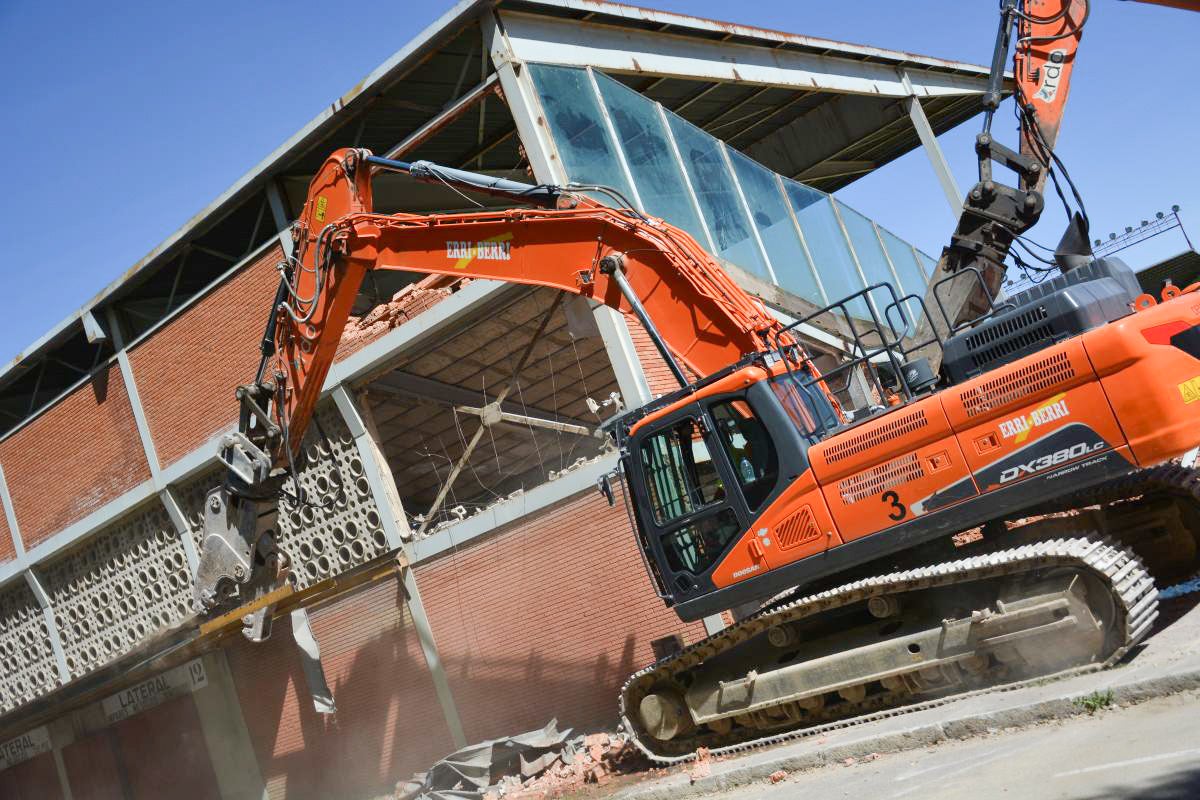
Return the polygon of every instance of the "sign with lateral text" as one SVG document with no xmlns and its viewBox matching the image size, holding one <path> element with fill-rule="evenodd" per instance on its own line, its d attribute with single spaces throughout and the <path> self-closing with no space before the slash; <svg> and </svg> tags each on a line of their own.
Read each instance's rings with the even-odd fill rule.
<svg viewBox="0 0 1200 800">
<path fill-rule="evenodd" d="M 102 702 L 103 715 L 107 723 L 115 723 L 157 706 L 168 700 L 189 694 L 207 685 L 207 675 L 201 659 L 195 659 L 189 662 L 134 685 L 106 698 Z"/>
<path fill-rule="evenodd" d="M 45 726 L 41 726 L 16 737 L 0 743 L 0 771 L 24 762 L 38 755 L 51 751 L 52 745 L 50 734 Z"/>
</svg>

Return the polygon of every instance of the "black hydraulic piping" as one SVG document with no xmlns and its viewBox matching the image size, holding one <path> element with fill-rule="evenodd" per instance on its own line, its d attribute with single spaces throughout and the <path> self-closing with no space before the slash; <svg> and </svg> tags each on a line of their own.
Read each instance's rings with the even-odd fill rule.
<svg viewBox="0 0 1200 800">
<path fill-rule="evenodd" d="M 1003 98 L 1004 65 L 1007 63 L 1012 29 L 1017 10 L 1017 0 L 1002 0 L 1000 11 L 1001 18 L 994 47 L 987 88 L 983 96 L 982 104 L 985 111 L 985 118 L 983 128 L 984 133 L 990 132 L 993 118 Z"/>
<path fill-rule="evenodd" d="M 622 294 L 629 303 L 634 314 L 645 329 L 670 370 L 681 386 L 686 388 L 691 384 L 668 348 L 638 297 L 633 291 L 623 272 L 623 259 L 618 255 L 609 255 L 600 260 L 600 270 L 616 283 Z"/>
<path fill-rule="evenodd" d="M 422 182 L 441 184 L 516 200 L 523 203 L 551 208 L 556 208 L 561 191 L 558 186 L 529 184 L 498 177 L 446 167 L 427 161 L 406 162 L 370 155 L 363 158 L 365 163 L 383 170 L 405 173 Z"/>
</svg>

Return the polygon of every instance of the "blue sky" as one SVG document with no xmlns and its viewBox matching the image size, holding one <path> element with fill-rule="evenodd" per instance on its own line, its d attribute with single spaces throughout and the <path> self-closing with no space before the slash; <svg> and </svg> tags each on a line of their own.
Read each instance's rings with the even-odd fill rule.
<svg viewBox="0 0 1200 800">
<path fill-rule="evenodd" d="M 56 3 L 4 0 L 0 6 L 0 106 L 5 107 L 6 190 L 0 193 L 0 211 L 7 224 L 4 245 L 6 312 L 0 319 L 0 360 L 13 356 L 71 313 L 189 219 L 239 177 L 450 6 L 450 0 L 417 0 L 348 9 L 308 1 L 239 3 Z M 1097 234 L 1117 231 L 1177 202 L 1190 229 L 1200 235 L 1200 168 L 1193 144 L 1200 124 L 1194 87 L 1200 15 L 1136 3 L 1094 0 L 1058 149 L 1082 190 Z M 930 0 L 926 2 L 760 0 L 739 5 L 706 0 L 642 0 L 645 6 L 983 64 L 989 58 L 995 26 L 996 0 Z M 939 252 L 954 222 L 923 152 L 915 151 L 840 192 L 841 198 L 932 254 Z M 971 121 L 940 138 L 963 190 L 974 182 L 973 139 L 979 123 Z M 1135 266 L 1185 249 L 1183 238 L 1175 231 L 1126 254 Z M 1048 245 L 1058 241 L 1061 215 L 1047 213 L 1033 235 Z M 1010 113 L 1002 114 L 997 132 L 1015 142 Z"/>
</svg>

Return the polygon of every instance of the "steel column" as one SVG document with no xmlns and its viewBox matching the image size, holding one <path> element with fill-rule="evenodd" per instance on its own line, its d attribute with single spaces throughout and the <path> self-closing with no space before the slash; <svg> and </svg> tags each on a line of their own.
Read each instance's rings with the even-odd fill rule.
<svg viewBox="0 0 1200 800">
<path fill-rule="evenodd" d="M 481 25 L 500 84 L 531 167 L 538 182 L 564 185 L 569 179 L 546 126 L 537 96 L 525 65 L 517 60 L 504 29 L 494 11 L 481 15 Z"/>
<path fill-rule="evenodd" d="M 56 745 L 52 748 L 51 753 L 53 758 L 63 800 L 74 800 L 74 796 L 70 783 L 67 769 L 62 754 L 61 748 Z"/>
<path fill-rule="evenodd" d="M 202 657 L 208 684 L 200 690 L 195 703 L 210 762 L 216 776 L 221 800 L 267 800 L 268 794 L 252 744 L 225 650 L 209 652 Z"/>
<path fill-rule="evenodd" d="M 386 464 L 369 416 L 364 414 L 355 399 L 344 385 L 337 385 L 332 391 L 335 403 L 355 441 L 383 523 L 390 547 L 400 551 L 400 574 L 399 579 L 447 726 L 456 747 L 465 747 L 467 743 L 464 730 L 432 630 L 411 565 L 415 560 L 411 539 L 411 532 L 391 473 Z"/>
<path fill-rule="evenodd" d="M 266 191 L 268 202 L 272 212 L 273 220 L 277 229 L 279 242 L 285 256 L 291 257 L 293 244 L 290 230 L 291 222 L 283 195 L 276 179 L 272 179 L 267 182 Z"/>
<path fill-rule="evenodd" d="M 199 558 L 191 530 L 181 505 L 164 478 L 145 413 L 141 403 L 136 381 L 128 354 L 123 330 L 113 307 L 109 306 L 106 310 L 117 361 L 125 386 L 139 436 L 151 475 L 151 482 L 179 537 L 187 559 L 190 573 L 194 576 L 198 567 Z"/>
<path fill-rule="evenodd" d="M 135 423 L 150 473 L 156 487 L 162 486 L 160 465 L 147 420 L 140 399 L 135 378 L 126 348 L 125 338 L 113 306 L 105 308 L 118 364 L 129 400 Z"/>
<path fill-rule="evenodd" d="M 61 682 L 65 684 L 69 682 L 71 677 L 54 614 L 52 603 L 39 578 L 32 568 L 25 570 L 24 577 L 42 612 L 44 620 L 48 630 L 48 635 L 54 655 Z"/>
<path fill-rule="evenodd" d="M 904 101 L 912 122 L 949 204 L 955 220 L 959 219 L 962 213 L 963 194 L 959 189 L 931 126 L 925 114 L 907 73 L 902 67 L 897 70 L 906 93 Z"/>
<path fill-rule="evenodd" d="M 13 503 L 7 485 L 7 481 L 1 464 L 0 466 L 0 499 L 13 543 L 14 550 L 18 558 L 23 558 L 26 552 L 18 524 Z"/>
<path fill-rule="evenodd" d="M 187 520 L 181 504 L 172 487 L 168 486 L 158 492 L 159 499 L 165 508 L 172 523 L 179 535 L 189 565 L 189 569 L 193 577 L 196 575 L 199 562 L 199 556 L 191 532 L 191 527 Z"/>
</svg>

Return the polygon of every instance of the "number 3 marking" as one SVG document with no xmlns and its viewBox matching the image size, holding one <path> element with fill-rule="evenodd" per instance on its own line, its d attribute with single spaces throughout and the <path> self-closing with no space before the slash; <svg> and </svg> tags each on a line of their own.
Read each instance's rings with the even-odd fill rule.
<svg viewBox="0 0 1200 800">
<path fill-rule="evenodd" d="M 890 519 L 897 521 L 901 520 L 907 515 L 907 508 L 900 502 L 899 495 L 894 491 L 890 490 L 883 493 L 881 497 L 882 501 L 891 505 L 892 512 L 888 515 Z"/>
</svg>

